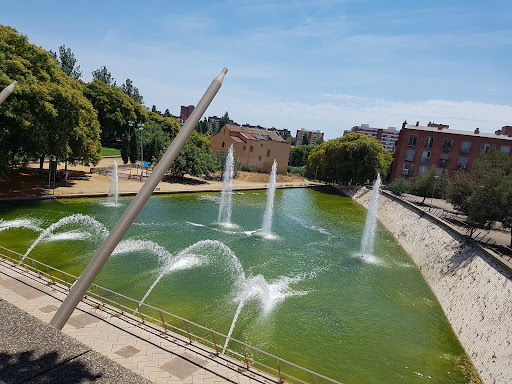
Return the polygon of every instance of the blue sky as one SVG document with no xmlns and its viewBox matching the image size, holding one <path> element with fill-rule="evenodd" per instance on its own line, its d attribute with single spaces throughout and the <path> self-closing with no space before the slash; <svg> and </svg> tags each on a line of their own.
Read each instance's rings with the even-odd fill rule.
<svg viewBox="0 0 512 384">
<path fill-rule="evenodd" d="M 90 1 L 86 2 L 38 1 L 10 1 L 2 5 L 0 24 L 12 26 L 29 36 L 31 43 L 56 51 L 62 43 L 73 50 L 87 82 L 93 70 L 105 65 L 119 84 L 130 78 L 139 89 L 147 106 L 179 114 L 180 105 L 196 104 L 211 81 L 225 65 L 229 70 L 222 88 L 206 114 L 221 116 L 226 110 L 235 122 L 290 129 L 293 133 L 300 128 L 323 130 L 327 139 L 341 136 L 345 130 L 365 122 L 375 127 L 400 126 L 404 120 L 425 124 L 430 121 L 448 124 L 455 129 L 472 130 L 477 127 L 491 133 L 512 121 L 512 1 L 471 1 L 402 1 L 356 0 L 334 1 L 315 0 L 201 1 L 149 1 Z"/>
</svg>

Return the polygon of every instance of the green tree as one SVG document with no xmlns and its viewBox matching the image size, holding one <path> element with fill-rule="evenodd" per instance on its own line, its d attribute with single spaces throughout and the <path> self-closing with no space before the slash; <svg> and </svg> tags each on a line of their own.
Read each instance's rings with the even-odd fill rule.
<svg viewBox="0 0 512 384">
<path fill-rule="evenodd" d="M 101 81 L 110 86 L 115 86 L 115 83 L 113 78 L 111 74 L 107 69 L 106 66 L 104 66 L 97 69 L 92 72 L 93 79 Z"/>
<path fill-rule="evenodd" d="M 305 133 L 302 138 L 302 142 L 301 145 L 308 145 L 310 144 L 309 135 Z"/>
<path fill-rule="evenodd" d="M 382 146 L 379 141 L 372 137 L 363 134 L 355 133 L 351 133 L 345 136 L 327 141 L 320 145 L 315 146 L 309 156 L 305 168 L 305 176 L 309 178 L 314 178 L 316 174 L 318 179 L 331 183 L 354 184 L 360 184 L 374 180 L 379 172 L 384 180 L 389 173 L 392 160 L 391 156 Z"/>
<path fill-rule="evenodd" d="M 228 151 L 224 151 L 221 150 L 213 152 L 213 155 L 216 160 L 217 164 L 217 170 L 220 171 L 220 178 L 222 179 L 224 176 L 226 161 L 228 153 Z M 234 158 L 234 177 L 236 177 L 242 166 L 240 162 L 235 156 Z"/>
<path fill-rule="evenodd" d="M 455 176 L 449 187 L 449 200 L 458 209 L 467 214 L 467 222 L 474 226 L 490 228 L 494 222 L 501 222 L 505 228 L 512 228 L 512 158 L 507 154 L 500 151 L 495 148 L 491 148 L 488 153 L 481 155 L 469 172 L 461 172 Z M 511 235 L 511 247 L 512 245 L 512 233 Z"/>
<path fill-rule="evenodd" d="M 146 112 L 141 105 L 135 102 L 119 88 L 110 86 L 104 82 L 96 79 L 84 86 L 84 93 L 98 112 L 98 119 L 102 127 L 101 140 L 104 145 L 114 145 L 116 140 L 129 135 L 129 121 L 145 121 Z"/>
<path fill-rule="evenodd" d="M 191 141 L 189 140 L 182 149 L 170 168 L 170 172 L 176 176 L 182 177 L 186 174 L 194 176 L 209 175 L 218 169 L 218 164 L 208 148 L 201 148 L 197 146 Z"/>
<path fill-rule="evenodd" d="M 172 117 L 171 113 L 170 113 L 169 109 L 166 109 L 163 115 L 163 117 Z"/>
<path fill-rule="evenodd" d="M 228 112 L 226 111 L 224 115 L 220 118 L 218 127 L 214 133 L 217 133 L 224 125 L 229 124 L 230 120 Z"/>
<path fill-rule="evenodd" d="M 139 92 L 138 88 L 134 86 L 132 80 L 128 79 L 121 85 L 120 89 L 126 94 L 133 100 L 137 103 L 141 104 L 143 103 L 143 99 L 142 95 L 139 94 Z"/>
<path fill-rule="evenodd" d="M 438 172 L 436 167 L 432 166 L 426 173 L 417 176 L 412 179 L 410 183 L 410 193 L 418 196 L 423 197 L 423 204 L 427 197 L 432 198 L 441 198 L 445 189 L 447 180 L 445 177 L 438 176 Z"/>
<path fill-rule="evenodd" d="M 155 104 L 154 106 L 153 104 L 151 112 L 156 113 L 157 113 L 157 109 Z"/>
<path fill-rule="evenodd" d="M 28 42 L 28 38 L 10 27 L 0 26 L 0 89 L 9 84 L 15 79 L 18 83 L 13 92 L 0 109 L 0 167 L 4 170 L 18 160 L 24 161 L 39 158 L 41 166 L 45 157 L 55 158 L 60 161 L 65 161 L 96 164 L 101 158 L 100 154 L 101 148 L 99 138 L 100 128 L 95 111 L 90 102 L 83 96 L 81 84 L 64 73 L 48 52 Z"/>
<path fill-rule="evenodd" d="M 323 143 L 324 141 L 325 140 L 321 137 L 318 137 L 316 140 L 316 145 L 319 145 Z"/>
<path fill-rule="evenodd" d="M 209 125 L 206 116 L 204 119 L 199 121 L 195 128 L 196 131 L 200 134 L 205 134 L 207 133 L 209 129 Z"/>
<path fill-rule="evenodd" d="M 303 167 L 307 162 L 308 157 L 314 147 L 310 145 L 300 145 L 302 146 L 295 147 L 290 150 L 289 163 L 290 166 L 295 167 Z"/>
<path fill-rule="evenodd" d="M 79 65 L 75 67 L 77 60 L 72 52 L 70 48 L 66 48 L 64 44 L 58 47 L 59 51 L 59 55 L 58 59 L 56 54 L 52 52 L 52 57 L 56 60 L 63 71 L 65 73 L 70 77 L 76 80 L 80 80 L 82 76 Z"/>
</svg>

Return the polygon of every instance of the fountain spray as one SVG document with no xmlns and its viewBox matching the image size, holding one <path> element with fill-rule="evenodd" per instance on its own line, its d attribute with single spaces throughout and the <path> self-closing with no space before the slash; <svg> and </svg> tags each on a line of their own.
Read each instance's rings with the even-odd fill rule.
<svg viewBox="0 0 512 384">
<path fill-rule="evenodd" d="M 61 330 L 87 291 L 115 248 L 137 216 L 185 144 L 195 127 L 217 93 L 221 86 L 228 69 L 224 68 L 218 76 L 213 80 L 194 110 L 165 153 L 160 161 L 117 223 L 77 281 L 50 322 L 53 327 Z"/>
<path fill-rule="evenodd" d="M 370 203 L 368 209 L 365 226 L 362 239 L 361 246 L 361 256 L 368 256 L 373 254 L 374 242 L 375 235 L 377 224 L 377 218 L 378 204 L 379 192 L 381 181 L 380 174 L 378 174 L 375 183 L 374 182 Z"/>
</svg>

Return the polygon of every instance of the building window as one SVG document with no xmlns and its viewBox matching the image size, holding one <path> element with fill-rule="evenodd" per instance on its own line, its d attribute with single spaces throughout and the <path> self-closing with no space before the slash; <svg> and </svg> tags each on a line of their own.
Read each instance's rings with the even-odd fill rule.
<svg viewBox="0 0 512 384">
<path fill-rule="evenodd" d="M 417 143 L 418 136 L 416 135 L 410 135 L 409 137 L 408 146 L 416 147 Z"/>
<path fill-rule="evenodd" d="M 482 143 L 480 149 L 480 153 L 487 153 L 490 148 L 491 145 L 488 143 Z"/>
<path fill-rule="evenodd" d="M 461 153 L 469 153 L 471 148 L 471 142 L 469 141 L 463 141 L 461 147 Z"/>
<path fill-rule="evenodd" d="M 415 150 L 413 149 L 410 149 L 406 150 L 405 160 L 408 161 L 412 161 L 414 160 Z"/>
<path fill-rule="evenodd" d="M 225 141 L 224 143 L 223 141 L 221 146 L 224 148 L 225 146 Z"/>
<path fill-rule="evenodd" d="M 432 148 L 433 146 L 434 138 L 432 137 L 427 136 L 425 139 L 424 146 L 426 148 Z"/>
<path fill-rule="evenodd" d="M 511 147 L 509 146 L 501 146 L 501 151 L 505 153 L 510 154 Z"/>
<path fill-rule="evenodd" d="M 250 146 L 250 152 L 253 152 L 253 146 Z"/>
<path fill-rule="evenodd" d="M 422 175 L 428 172 L 428 166 L 420 166 L 418 171 L 418 175 Z"/>
<path fill-rule="evenodd" d="M 243 148 L 244 152 L 246 150 L 246 146 L 244 144 Z"/>
<path fill-rule="evenodd" d="M 402 174 L 405 176 L 411 176 L 412 174 L 412 170 L 413 164 L 412 164 L 407 163 L 403 165 L 403 170 Z"/>
<path fill-rule="evenodd" d="M 258 161 L 261 161 L 261 155 L 258 156 Z"/>
<path fill-rule="evenodd" d="M 446 175 L 447 173 L 447 169 L 443 169 L 439 168 L 438 170 L 437 168 L 437 175 L 438 177 L 442 177 Z"/>
<path fill-rule="evenodd" d="M 423 151 L 421 161 L 423 163 L 430 163 L 431 152 L 427 151 Z"/>
<path fill-rule="evenodd" d="M 270 157 L 270 152 L 272 151 L 268 150 L 267 151 L 267 157 Z"/>
<path fill-rule="evenodd" d="M 468 157 L 464 156 L 460 156 L 458 160 L 457 168 L 466 168 L 467 166 L 468 161 Z"/>
<path fill-rule="evenodd" d="M 446 137 L 443 141 L 442 150 L 445 151 L 451 151 L 452 147 L 453 140 L 451 139 L 446 139 Z"/>
<path fill-rule="evenodd" d="M 449 162 L 449 154 L 442 154 L 440 155 L 439 164 L 441 166 L 447 166 Z"/>
</svg>

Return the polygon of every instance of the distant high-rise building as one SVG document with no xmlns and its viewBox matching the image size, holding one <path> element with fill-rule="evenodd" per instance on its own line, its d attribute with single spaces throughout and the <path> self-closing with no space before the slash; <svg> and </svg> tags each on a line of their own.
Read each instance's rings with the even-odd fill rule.
<svg viewBox="0 0 512 384">
<path fill-rule="evenodd" d="M 374 128 L 369 126 L 369 124 L 362 124 L 359 126 L 355 126 L 350 130 L 344 131 L 344 136 L 349 133 L 355 132 L 364 134 L 369 135 L 375 138 L 380 141 L 383 146 L 388 152 L 393 153 L 395 149 L 395 144 L 398 139 L 399 133 L 395 127 L 388 127 L 387 129 L 381 128 Z"/>
<path fill-rule="evenodd" d="M 307 130 L 303 128 L 297 130 L 295 142 L 295 146 L 298 146 L 303 144 L 304 140 L 304 136 L 307 136 L 309 140 L 309 144 L 311 145 L 315 145 L 316 144 L 318 139 L 321 138 L 323 139 L 324 135 L 323 131 L 317 130 Z"/>
<path fill-rule="evenodd" d="M 184 121 L 185 121 L 188 119 L 195 108 L 195 106 L 194 105 L 190 105 L 188 106 L 181 106 L 180 118 Z"/>
</svg>

